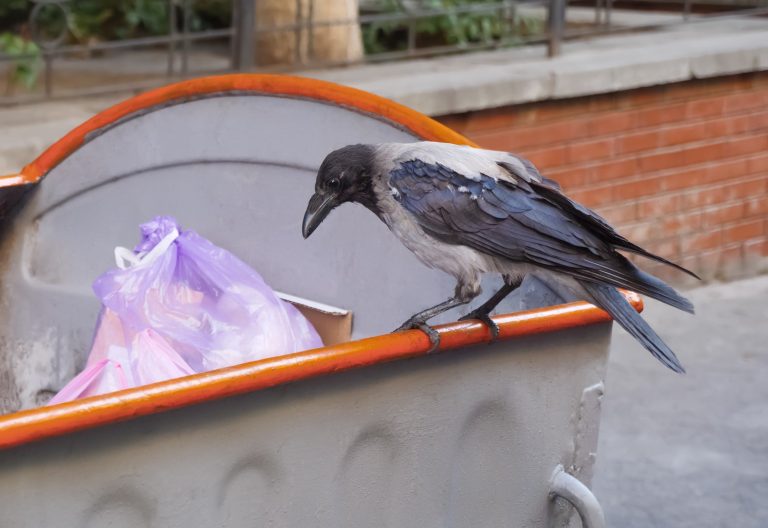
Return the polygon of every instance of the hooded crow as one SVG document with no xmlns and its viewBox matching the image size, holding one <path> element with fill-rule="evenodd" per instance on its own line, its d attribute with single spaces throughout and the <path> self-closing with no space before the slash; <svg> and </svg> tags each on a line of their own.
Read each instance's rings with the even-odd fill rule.
<svg viewBox="0 0 768 528">
<path fill-rule="evenodd" d="M 428 333 L 434 349 L 439 343 L 439 335 L 426 321 L 444 311 L 468 303 L 481 293 L 480 282 L 482 273 L 500 273 L 505 284 L 483 304 L 461 319 L 477 319 L 488 325 L 495 339 L 499 330 L 488 314 L 529 275 L 566 288 L 576 296 L 605 310 L 662 363 L 676 372 L 685 372 L 676 356 L 615 288 L 619 287 L 640 293 L 692 314 L 694 305 L 661 280 L 639 269 L 618 250 L 635 253 L 674 267 L 696 278 L 695 274 L 663 258 L 650 253 L 621 236 L 599 215 L 565 196 L 556 182 L 542 176 L 531 162 L 512 154 L 444 143 L 420 142 L 346 146 L 329 154 L 321 165 L 303 221 L 303 237 L 308 237 L 334 208 L 346 202 L 358 202 L 374 213 L 427 266 L 445 271 L 458 280 L 453 297 L 414 315 L 395 331 L 418 328 Z"/>
</svg>

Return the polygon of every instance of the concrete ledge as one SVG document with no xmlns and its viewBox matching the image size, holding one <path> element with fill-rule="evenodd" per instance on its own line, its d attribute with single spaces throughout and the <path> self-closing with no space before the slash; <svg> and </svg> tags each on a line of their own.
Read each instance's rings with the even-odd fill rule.
<svg viewBox="0 0 768 528">
<path fill-rule="evenodd" d="M 543 100 L 584 96 L 711 77 L 764 70 L 768 69 L 768 19 L 722 19 L 646 32 L 598 37 L 566 44 L 562 55 L 553 59 L 546 59 L 544 45 L 420 60 L 319 71 L 304 72 L 305 75 L 351 85 L 395 100 L 429 115 L 443 115 Z"/>
</svg>

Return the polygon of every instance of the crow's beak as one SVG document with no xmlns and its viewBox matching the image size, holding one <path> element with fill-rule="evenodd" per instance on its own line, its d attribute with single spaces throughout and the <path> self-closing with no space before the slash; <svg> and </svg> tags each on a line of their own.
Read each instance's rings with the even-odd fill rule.
<svg viewBox="0 0 768 528">
<path fill-rule="evenodd" d="M 333 194 L 326 195 L 315 193 L 311 198 L 309 202 L 303 219 L 302 232 L 304 239 L 308 238 L 336 205 L 336 196 Z"/>
</svg>

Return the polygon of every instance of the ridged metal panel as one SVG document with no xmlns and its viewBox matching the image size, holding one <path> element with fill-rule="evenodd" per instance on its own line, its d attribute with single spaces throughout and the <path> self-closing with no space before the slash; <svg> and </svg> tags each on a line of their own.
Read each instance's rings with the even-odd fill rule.
<svg viewBox="0 0 768 528">
<path fill-rule="evenodd" d="M 578 476 L 584 468 L 573 464 L 585 459 L 591 468 L 597 435 L 584 435 L 585 423 L 596 429 L 599 416 L 584 403 L 583 392 L 601 382 L 611 326 L 600 325 L 402 361 L 324 377 L 0 451 L 0 526 L 212 528 L 216 527 L 377 527 L 408 528 L 545 527 L 557 521 L 556 505 L 548 500 L 549 478 L 559 463 Z M 559 519 L 564 524 L 569 511 L 562 509 Z"/>
</svg>

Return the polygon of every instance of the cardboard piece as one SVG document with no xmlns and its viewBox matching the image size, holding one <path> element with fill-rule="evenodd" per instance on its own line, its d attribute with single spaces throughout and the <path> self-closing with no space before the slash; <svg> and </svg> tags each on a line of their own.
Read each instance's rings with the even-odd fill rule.
<svg viewBox="0 0 768 528">
<path fill-rule="evenodd" d="M 325 346 L 330 346 L 351 340 L 352 322 L 352 313 L 348 310 L 331 306 L 288 294 L 276 291 L 277 296 L 292 304 L 305 316 L 318 332 Z"/>
</svg>

